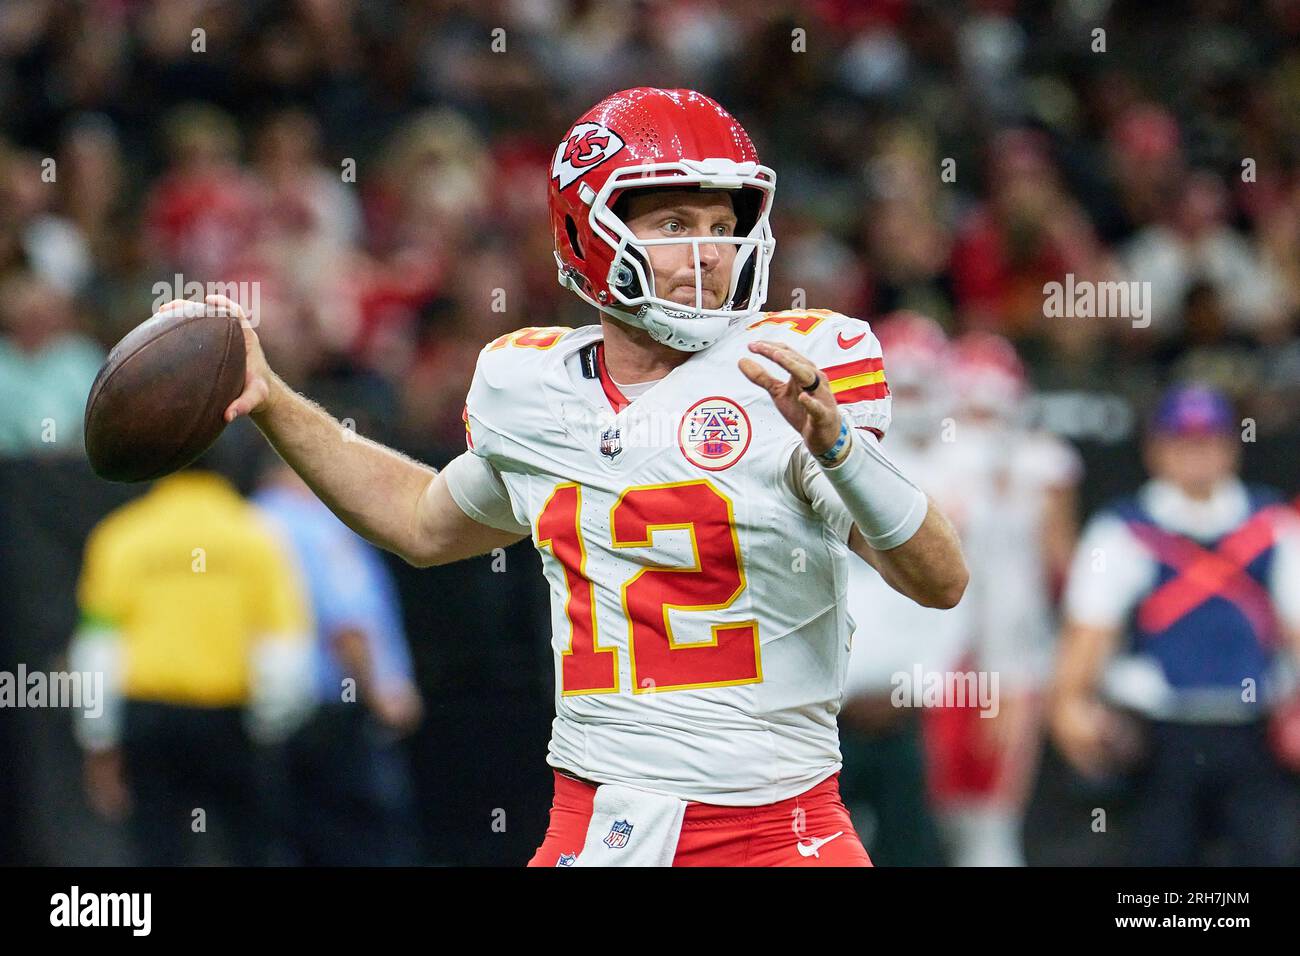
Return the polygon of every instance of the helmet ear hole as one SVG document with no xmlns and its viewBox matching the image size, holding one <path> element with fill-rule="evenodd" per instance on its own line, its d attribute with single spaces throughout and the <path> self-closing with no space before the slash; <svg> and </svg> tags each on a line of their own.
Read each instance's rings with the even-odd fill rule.
<svg viewBox="0 0 1300 956">
<path fill-rule="evenodd" d="M 634 298 L 649 294 L 631 267 L 621 263 L 617 267 L 620 273 L 619 278 L 626 278 L 627 282 L 616 282 L 617 287 L 630 298 Z M 653 277 L 650 266 L 644 255 L 638 249 L 628 248 L 623 255 L 629 258 L 634 259 L 640 264 L 645 275 Z"/>
<path fill-rule="evenodd" d="M 612 285 L 620 289 L 630 289 L 634 281 L 634 274 L 630 266 L 625 263 L 621 262 L 615 265 L 613 271 L 613 278 Z"/>
<path fill-rule="evenodd" d="M 585 256 L 581 248 L 577 235 L 577 228 L 574 220 L 571 215 L 566 215 L 565 220 L 565 228 L 572 250 L 578 259 L 585 261 Z"/>
</svg>

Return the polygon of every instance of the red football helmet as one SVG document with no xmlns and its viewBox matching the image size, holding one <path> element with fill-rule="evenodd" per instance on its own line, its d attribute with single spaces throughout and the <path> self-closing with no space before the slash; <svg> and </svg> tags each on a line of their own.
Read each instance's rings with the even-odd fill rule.
<svg viewBox="0 0 1300 956">
<path fill-rule="evenodd" d="M 947 388 L 948 353 L 949 343 L 945 331 L 934 319 L 909 310 L 896 310 L 873 324 L 887 369 L 893 400 L 891 432 L 918 443 L 935 440 L 939 435 L 942 419 L 950 412 L 951 398 Z"/>
<path fill-rule="evenodd" d="M 898 310 L 883 317 L 873 328 L 889 366 L 890 385 L 895 388 L 907 387 L 935 389 L 942 388 L 948 354 L 948 338 L 942 327 L 933 319 L 909 310 Z"/>
<path fill-rule="evenodd" d="M 747 132 L 717 102 L 695 91 L 635 88 L 610 95 L 578 119 L 554 153 L 548 195 L 560 283 L 604 313 L 648 332 L 656 341 L 684 351 L 697 351 L 717 341 L 732 320 L 758 312 L 765 300 L 769 266 L 775 243 L 769 224 L 776 174 L 761 164 Z M 734 236 L 638 239 L 613 210 L 624 190 L 647 187 L 676 187 L 731 191 L 737 222 Z M 693 307 L 657 296 L 647 248 L 652 245 L 690 243 L 695 258 L 696 294 Z M 699 244 L 733 244 L 738 247 L 730 278 L 729 297 L 716 309 L 703 308 Z"/>
<path fill-rule="evenodd" d="M 955 389 L 960 400 L 967 408 L 1004 417 L 1012 417 L 1028 393 L 1028 380 L 1025 368 L 1013 344 L 1001 335 L 985 331 L 970 331 L 957 338 L 952 345 L 952 370 Z"/>
</svg>

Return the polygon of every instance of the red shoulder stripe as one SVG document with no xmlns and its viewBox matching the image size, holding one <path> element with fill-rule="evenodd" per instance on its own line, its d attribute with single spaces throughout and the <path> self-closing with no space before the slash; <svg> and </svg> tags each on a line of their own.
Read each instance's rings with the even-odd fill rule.
<svg viewBox="0 0 1300 956">
<path fill-rule="evenodd" d="M 881 371 L 883 367 L 883 359 L 879 357 L 872 357 L 823 368 L 822 370 L 831 381 L 846 377 L 873 372 Z"/>
</svg>

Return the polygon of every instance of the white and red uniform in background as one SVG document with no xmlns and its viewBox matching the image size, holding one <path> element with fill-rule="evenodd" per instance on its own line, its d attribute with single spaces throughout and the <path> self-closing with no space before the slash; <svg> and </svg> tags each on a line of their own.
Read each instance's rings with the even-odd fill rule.
<svg viewBox="0 0 1300 956">
<path fill-rule="evenodd" d="M 926 710 L 925 723 L 933 797 L 957 864 L 1015 865 L 1024 863 L 1018 827 L 1038 753 L 1041 695 L 1051 671 L 1056 629 L 1055 601 L 1046 545 L 1046 520 L 1053 491 L 1072 491 L 1082 477 L 1082 463 L 1075 448 L 1051 434 L 1027 428 L 1021 421 L 1027 388 L 1025 372 L 1009 341 L 980 331 L 954 341 L 947 366 L 955 405 L 955 433 L 944 467 L 961 476 L 964 490 L 977 505 L 962 530 L 972 578 L 967 593 L 970 631 L 966 649 L 954 669 L 998 675 L 998 717 L 981 717 L 977 706 Z"/>
<path fill-rule="evenodd" d="M 888 351 L 891 394 L 893 400 L 889 452 L 892 461 L 935 501 L 960 535 L 974 573 L 966 538 L 984 503 L 975 485 L 962 470 L 955 443 L 946 439 L 945 418 L 951 414 L 952 399 L 947 372 L 947 337 L 934 320 L 905 311 L 893 313 L 874 326 L 884 350 Z M 924 607 L 892 589 L 867 562 L 850 562 L 848 604 L 856 629 L 845 692 L 847 697 L 884 697 L 914 680 L 918 666 L 924 674 L 953 670 L 967 652 L 974 627 L 970 594 L 954 608 L 945 610 Z"/>
</svg>

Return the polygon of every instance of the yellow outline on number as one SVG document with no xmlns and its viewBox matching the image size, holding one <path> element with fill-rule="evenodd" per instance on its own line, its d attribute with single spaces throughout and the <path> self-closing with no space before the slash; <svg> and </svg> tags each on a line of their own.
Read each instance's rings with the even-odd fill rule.
<svg viewBox="0 0 1300 956">
<path fill-rule="evenodd" d="M 596 586 L 586 574 L 587 555 L 581 526 L 582 504 L 582 486 L 575 482 L 565 482 L 555 486 L 538 514 L 536 534 L 538 551 L 547 547 L 560 567 L 565 584 L 567 595 L 564 606 L 564 616 L 570 627 L 569 648 L 562 652 L 558 675 L 562 696 L 576 696 L 615 693 L 620 692 L 620 670 L 617 646 L 603 647 L 599 644 L 596 609 Z M 613 653 L 613 688 L 566 690 L 564 686 L 564 658 L 574 653 L 573 644 L 576 629 L 570 611 L 573 592 L 568 581 L 568 568 L 555 552 L 551 536 L 543 540 L 540 536 L 540 524 L 556 494 L 561 490 L 571 487 L 576 491 L 574 521 L 580 553 L 580 562 L 577 572 L 578 577 L 585 581 L 590 589 L 589 611 L 591 620 L 591 632 L 592 653 Z"/>
<path fill-rule="evenodd" d="M 655 531 L 687 529 L 690 534 L 693 556 L 693 567 L 654 565 L 641 568 L 622 587 L 621 602 L 628 629 L 628 644 L 632 682 L 634 694 L 743 685 L 763 682 L 758 623 L 756 619 L 712 625 L 710 642 L 680 644 L 675 640 L 669 618 L 670 610 L 703 611 L 724 610 L 748 587 L 735 523 L 733 502 L 706 478 L 684 481 L 630 487 L 621 493 L 610 511 L 610 533 L 612 546 L 616 548 L 651 547 Z M 739 585 L 724 602 L 711 605 L 681 605 L 662 602 L 663 626 L 670 650 L 717 647 L 719 629 L 749 626 L 753 637 L 756 676 L 724 681 L 640 687 L 637 680 L 636 645 L 633 620 L 628 607 L 628 591 L 646 571 L 700 573 L 702 569 L 694 521 L 646 525 L 646 539 L 639 541 L 619 541 L 616 532 L 615 514 L 628 493 L 704 484 L 726 504 L 728 527 L 732 540 Z"/>
<path fill-rule="evenodd" d="M 573 331 L 573 327 L 549 326 L 547 327 L 525 327 L 502 335 L 493 340 L 484 349 L 488 351 L 497 350 L 507 346 L 545 350 L 553 347 L 568 333 Z M 555 338 L 551 341 L 541 344 L 519 341 L 535 335 L 545 333 L 555 333 Z"/>
<path fill-rule="evenodd" d="M 820 309 L 792 310 L 763 313 L 763 317 L 747 326 L 747 330 L 756 328 L 764 324 L 783 325 L 802 335 L 807 335 L 817 328 L 821 323 L 835 314 L 832 310 Z M 810 318 L 817 319 L 805 328 L 798 327 L 801 321 Z"/>
</svg>

